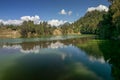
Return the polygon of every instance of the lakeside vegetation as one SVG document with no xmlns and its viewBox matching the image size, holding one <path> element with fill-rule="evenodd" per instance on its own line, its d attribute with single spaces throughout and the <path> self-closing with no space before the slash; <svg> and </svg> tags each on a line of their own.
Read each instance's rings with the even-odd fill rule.
<svg viewBox="0 0 120 80">
<path fill-rule="evenodd" d="M 106 15 L 103 16 L 103 20 L 99 23 L 100 27 L 99 28 L 99 33 L 100 37 L 110 39 L 120 39 L 120 5 L 119 7 L 120 3 L 120 0 L 110 0 L 108 1 L 112 4 L 109 6 L 109 10 Z"/>
<path fill-rule="evenodd" d="M 38 24 L 31 20 L 25 21 L 21 19 L 20 21 L 23 21 L 19 24 L 15 25 L 4 24 L 0 21 L 0 80 L 55 80 L 120 80 L 120 26 L 120 0 L 106 0 L 110 2 L 109 10 L 108 11 L 102 10 L 89 10 L 85 13 L 86 14 L 74 22 L 73 23 L 65 22 L 61 25 L 57 26 L 53 26 L 46 22 L 39 20 Z M 63 9 L 64 16 L 70 16 L 72 14 L 72 10 L 68 11 Z M 57 9 L 57 7 L 54 8 Z M 59 15 L 61 15 L 60 12 Z M 34 16 L 31 17 L 34 18 Z"/>
<path fill-rule="evenodd" d="M 0 31 L 1 31 L 0 36 L 4 37 L 6 34 L 8 36 L 6 37 L 10 37 L 10 34 L 15 36 L 11 38 L 26 37 L 38 37 L 43 36 L 56 35 L 60 35 L 83 34 L 92 34 L 99 35 L 100 38 L 105 39 L 120 39 L 120 9 L 119 4 L 120 6 L 120 1 L 118 0 L 110 0 L 108 1 L 112 4 L 109 6 L 109 10 L 108 12 L 104 11 L 100 11 L 96 10 L 92 11 L 88 11 L 85 15 L 78 20 L 71 24 L 67 22 L 65 24 L 55 27 L 57 26 L 52 26 L 50 25 L 46 22 L 42 22 L 39 24 L 34 24 L 34 22 L 32 21 L 24 21 L 22 25 L 2 25 L 4 24 L 0 23 Z M 6 33 L 5 35 L 4 31 L 6 31 Z"/>
</svg>

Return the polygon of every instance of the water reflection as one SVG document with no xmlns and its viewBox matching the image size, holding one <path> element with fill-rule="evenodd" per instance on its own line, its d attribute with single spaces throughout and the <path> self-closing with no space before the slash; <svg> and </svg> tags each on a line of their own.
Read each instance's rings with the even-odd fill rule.
<svg viewBox="0 0 120 80">
<path fill-rule="evenodd" d="M 91 58 L 89 59 L 94 61 L 93 62 L 97 61 L 96 60 L 101 62 L 102 63 L 108 62 L 106 63 L 110 64 L 111 68 L 111 75 L 113 78 L 113 80 L 119 80 L 120 78 L 120 63 L 119 65 L 120 59 L 120 41 L 118 40 L 119 41 L 105 40 L 92 40 L 94 41 L 89 41 L 83 45 L 78 45 L 81 49 L 86 51 L 88 55 L 92 55 L 92 59 Z"/>
<path fill-rule="evenodd" d="M 97 62 L 105 63 L 104 57 L 102 56 L 98 58 L 97 58 L 93 56 L 89 56 L 89 60 L 93 62 L 99 61 Z"/>
<path fill-rule="evenodd" d="M 119 40 L 117 41 L 102 41 L 99 45 L 100 50 L 103 52 L 104 57 L 107 62 L 110 62 L 108 63 L 112 65 L 112 74 L 115 80 L 120 80 L 120 62 L 119 64 L 120 60 L 120 41 Z"/>
<path fill-rule="evenodd" d="M 54 48 L 52 49 L 58 48 L 62 48 L 66 46 L 62 43 L 58 41 L 54 43 L 50 43 L 52 44 L 48 45 L 48 48 Z"/>
<path fill-rule="evenodd" d="M 52 43 L 54 42 L 49 43 L 45 43 L 45 46 L 44 44 L 40 45 L 38 44 L 34 44 L 34 42 L 31 46 L 31 43 L 28 43 L 24 44 L 26 43 L 20 44 L 7 44 L 3 45 L 2 49 L 3 48 L 8 49 L 20 49 L 20 52 L 25 53 L 39 53 L 41 49 L 51 48 L 52 49 L 63 48 L 67 46 L 65 45 L 59 41 L 55 41 L 57 42 Z"/>
<path fill-rule="evenodd" d="M 36 55 L 28 55 L 18 59 L 16 62 L 16 65 L 14 65 L 6 70 L 2 79 L 5 80 L 50 80 L 48 79 L 55 80 L 81 80 L 79 79 L 86 80 L 99 80 L 103 79 L 101 78 L 94 73 L 94 72 L 90 70 L 85 66 L 82 63 L 78 62 L 69 62 L 70 60 L 71 59 L 67 58 L 63 61 L 59 55 L 51 54 L 53 55 L 47 54 L 41 54 L 43 55 L 38 54 Z"/>
<path fill-rule="evenodd" d="M 79 43 L 80 44 L 86 43 L 84 42 L 90 39 L 88 38 L 82 38 L 80 41 L 77 37 L 76 39 L 62 40 L 61 40 L 57 41 L 59 40 L 55 41 L 57 40 L 51 41 L 44 41 L 34 42 L 30 42 L 16 43 L 5 43 L 1 45 L 3 47 L 1 48 L 10 49 L 20 49 L 20 52 L 25 53 L 39 53 L 41 49 L 51 48 L 52 49 L 63 48 L 70 45 L 75 45 Z"/>
<path fill-rule="evenodd" d="M 99 49 L 99 44 L 94 41 L 92 43 L 91 40 L 93 39 L 89 38 L 74 38 L 76 39 L 58 40 L 44 41 L 26 42 L 27 41 L 20 43 L 4 43 L 0 44 L 1 48 L 0 49 L 0 56 L 1 62 L 0 60 L 0 79 L 3 80 L 51 80 L 49 79 L 54 80 L 112 80 L 111 71 L 111 67 L 108 62 L 107 62 L 104 60 L 104 56 L 102 52 L 104 52 Z M 1 66 L 1 65 L 5 65 L 3 66 Z M 12 64 L 7 64 L 10 63 Z"/>
</svg>

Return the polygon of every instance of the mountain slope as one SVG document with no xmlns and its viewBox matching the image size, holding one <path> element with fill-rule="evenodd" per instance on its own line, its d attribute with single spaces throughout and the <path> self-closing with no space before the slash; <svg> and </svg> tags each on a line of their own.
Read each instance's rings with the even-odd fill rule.
<svg viewBox="0 0 120 80">
<path fill-rule="evenodd" d="M 78 29 L 79 29 L 81 33 L 86 34 L 93 34 L 97 33 L 97 31 L 98 27 L 97 27 L 99 23 L 103 18 L 103 15 L 107 13 L 104 11 L 99 11 L 95 10 L 95 11 L 88 12 L 82 17 L 71 25 L 73 26 Z"/>
</svg>

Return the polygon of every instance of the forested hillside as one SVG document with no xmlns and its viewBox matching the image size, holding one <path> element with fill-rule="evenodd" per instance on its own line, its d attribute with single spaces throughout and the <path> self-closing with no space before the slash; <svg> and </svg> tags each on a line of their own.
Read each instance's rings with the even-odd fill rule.
<svg viewBox="0 0 120 80">
<path fill-rule="evenodd" d="M 81 18 L 74 23 L 73 26 L 77 27 L 80 31 L 82 34 L 96 34 L 98 30 L 98 25 L 101 20 L 103 20 L 103 15 L 107 13 L 105 11 L 101 11 L 93 10 L 95 11 L 88 12 Z"/>
<path fill-rule="evenodd" d="M 2 27 L 6 27 L 6 29 L 10 29 L 15 31 L 19 31 L 22 37 L 36 37 L 50 35 L 60 35 L 77 34 L 98 34 L 101 38 L 114 39 L 119 39 L 120 37 L 120 0 L 110 0 L 108 1 L 112 4 L 109 6 L 109 10 L 108 12 L 104 10 L 100 11 L 99 10 L 87 11 L 85 15 L 76 21 L 72 23 L 66 22 L 65 24 L 57 26 L 52 26 L 46 22 L 40 22 L 40 24 L 34 24 L 34 22 L 32 21 L 25 21 L 21 24 L 23 25 L 15 25 L 17 26 L 9 25 L 2 25 L 4 24 L 0 23 L 0 28 Z"/>
<path fill-rule="evenodd" d="M 109 8 L 109 10 L 107 14 L 103 16 L 103 20 L 99 23 L 99 33 L 100 37 L 110 39 L 120 39 L 120 0 L 109 0 L 111 4 Z"/>
</svg>

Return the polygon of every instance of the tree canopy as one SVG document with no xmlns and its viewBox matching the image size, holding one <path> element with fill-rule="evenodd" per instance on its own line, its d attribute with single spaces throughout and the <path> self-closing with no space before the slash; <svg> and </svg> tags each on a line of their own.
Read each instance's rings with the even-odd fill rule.
<svg viewBox="0 0 120 80">
<path fill-rule="evenodd" d="M 103 16 L 103 20 L 98 24 L 100 24 L 99 27 L 99 33 L 100 37 L 110 39 L 119 39 L 120 37 L 120 0 L 110 0 L 111 4 L 109 8 L 109 10 L 107 14 Z"/>
</svg>

